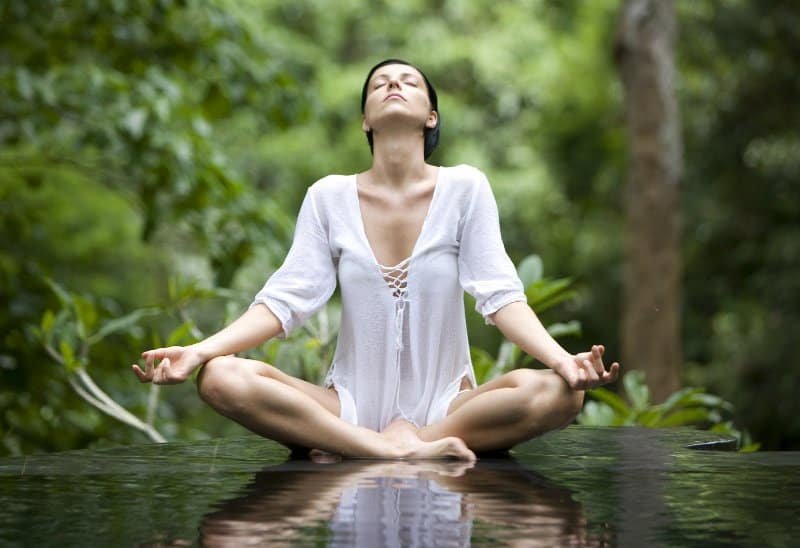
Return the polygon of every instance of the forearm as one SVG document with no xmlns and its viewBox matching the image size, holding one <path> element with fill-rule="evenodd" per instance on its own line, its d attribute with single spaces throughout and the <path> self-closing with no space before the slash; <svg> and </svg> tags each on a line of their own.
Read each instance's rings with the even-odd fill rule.
<svg viewBox="0 0 800 548">
<path fill-rule="evenodd" d="M 493 321 L 506 338 L 515 344 L 522 350 L 549 367 L 553 368 L 566 357 L 571 357 L 570 353 L 560 346 L 547 331 L 529 305 L 522 301 L 511 303 L 503 307 L 492 315 Z"/>
<path fill-rule="evenodd" d="M 261 303 L 250 308 L 232 323 L 215 334 L 194 345 L 197 351 L 202 357 L 204 362 L 216 357 L 240 352 L 259 345 L 279 334 L 282 329 L 281 323 L 268 307 Z"/>
</svg>

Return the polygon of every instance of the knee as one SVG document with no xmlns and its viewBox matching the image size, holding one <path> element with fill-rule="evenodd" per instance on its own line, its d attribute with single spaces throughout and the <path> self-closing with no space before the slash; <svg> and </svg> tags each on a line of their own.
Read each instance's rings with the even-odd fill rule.
<svg viewBox="0 0 800 548">
<path fill-rule="evenodd" d="M 212 359 L 204 365 L 198 377 L 197 387 L 200 398 L 208 404 L 215 408 L 226 408 L 230 407 L 240 400 L 240 391 L 246 387 L 246 382 L 243 378 L 246 374 L 241 359 L 231 356 L 220 356 Z"/>
<path fill-rule="evenodd" d="M 583 406 L 584 392 L 573 390 L 562 377 L 553 371 L 521 369 L 514 371 L 516 379 L 531 417 L 541 418 L 543 409 L 547 409 L 548 413 L 553 419 L 553 423 L 559 426 L 571 423 L 580 412 Z"/>
</svg>

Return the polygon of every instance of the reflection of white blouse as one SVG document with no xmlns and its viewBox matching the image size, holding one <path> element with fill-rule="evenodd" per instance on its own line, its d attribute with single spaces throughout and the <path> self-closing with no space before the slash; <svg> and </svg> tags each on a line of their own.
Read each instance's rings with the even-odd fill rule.
<svg viewBox="0 0 800 548">
<path fill-rule="evenodd" d="M 298 217 L 292 246 L 282 266 L 271 276 L 253 302 L 266 304 L 283 325 L 282 339 L 323 306 L 335 290 L 337 273 L 342 296 L 342 315 L 336 351 L 324 384 L 337 388 L 343 420 L 379 431 L 400 417 L 422 427 L 443 418 L 465 375 L 475 387 L 476 383 L 469 353 L 463 299 L 463 289 L 475 297 L 477 311 L 491 324 L 488 316 L 511 302 L 526 301 L 522 285 L 502 243 L 496 203 L 485 174 L 470 166 L 440 167 L 430 207 L 410 258 L 392 268 L 381 269 L 369 245 L 363 225 L 355 175 L 332 175 L 319 180 L 308 189 Z M 403 283 L 392 286 L 384 273 L 392 271 Z"/>
</svg>

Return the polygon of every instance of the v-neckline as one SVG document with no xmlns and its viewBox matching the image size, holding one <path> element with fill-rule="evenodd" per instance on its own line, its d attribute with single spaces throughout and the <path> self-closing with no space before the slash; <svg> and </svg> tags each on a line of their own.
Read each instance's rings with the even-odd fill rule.
<svg viewBox="0 0 800 548">
<path fill-rule="evenodd" d="M 443 166 L 438 166 L 435 178 L 433 193 L 424 218 L 410 255 L 395 265 L 384 265 L 379 262 L 366 233 L 366 228 L 361 207 L 361 201 L 358 192 L 358 174 L 352 174 L 353 188 L 353 193 L 355 200 L 356 210 L 360 232 L 364 244 L 370 255 L 372 260 L 378 267 L 389 268 L 394 268 L 412 260 L 417 255 L 419 245 L 423 238 L 428 221 L 435 204 L 441 182 Z"/>
</svg>

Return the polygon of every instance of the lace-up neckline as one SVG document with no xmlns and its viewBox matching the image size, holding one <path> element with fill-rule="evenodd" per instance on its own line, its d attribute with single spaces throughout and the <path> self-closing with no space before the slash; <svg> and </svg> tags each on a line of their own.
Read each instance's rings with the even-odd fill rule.
<svg viewBox="0 0 800 548">
<path fill-rule="evenodd" d="M 392 293 L 393 297 L 398 298 L 405 298 L 407 291 L 407 279 L 411 257 L 408 257 L 396 265 L 392 266 L 386 266 L 379 263 L 376 263 L 379 268 L 384 279 Z"/>
</svg>

